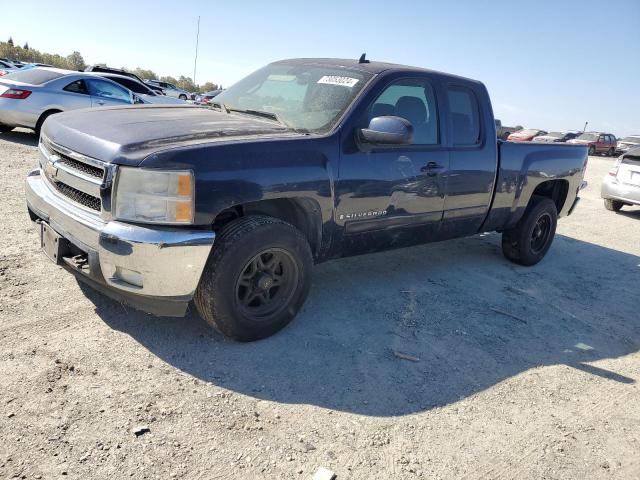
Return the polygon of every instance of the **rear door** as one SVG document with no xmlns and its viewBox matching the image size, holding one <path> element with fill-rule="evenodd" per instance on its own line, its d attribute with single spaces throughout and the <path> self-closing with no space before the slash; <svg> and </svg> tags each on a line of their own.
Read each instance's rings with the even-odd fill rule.
<svg viewBox="0 0 640 480">
<path fill-rule="evenodd" d="M 598 136 L 598 139 L 596 145 L 596 151 L 599 152 L 605 152 L 608 148 L 607 140 L 606 139 L 606 135 L 602 134 Z"/>
<path fill-rule="evenodd" d="M 449 131 L 450 164 L 446 179 L 443 225 L 443 236 L 448 237 L 455 237 L 474 233 L 479 230 L 489 210 L 493 194 L 497 165 L 497 143 L 495 137 L 493 117 L 486 89 L 481 84 L 452 82 L 445 85 Z"/>
<path fill-rule="evenodd" d="M 91 78 L 86 80 L 91 98 L 91 107 L 111 106 L 131 104 L 131 99 L 130 92 L 122 87 L 112 82 L 104 80 Z"/>
</svg>

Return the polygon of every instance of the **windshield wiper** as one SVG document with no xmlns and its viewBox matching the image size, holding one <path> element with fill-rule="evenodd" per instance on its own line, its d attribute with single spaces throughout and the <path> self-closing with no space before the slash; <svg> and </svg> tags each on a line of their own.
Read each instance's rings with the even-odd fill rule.
<svg viewBox="0 0 640 480">
<path fill-rule="evenodd" d="M 247 114 L 269 119 L 276 121 L 281 124 L 287 126 L 275 113 L 271 112 L 249 109 L 243 109 L 230 107 L 226 107 L 228 111 Z"/>
<path fill-rule="evenodd" d="M 212 101 L 211 106 L 218 107 L 222 112 L 223 110 L 227 113 L 230 113 L 231 110 L 230 110 L 228 106 L 227 107 L 224 103 L 218 102 L 213 102 Z"/>
<path fill-rule="evenodd" d="M 230 107 L 220 102 L 212 102 L 211 105 L 217 107 L 222 111 L 229 113 L 233 112 L 246 114 L 268 119 L 273 120 L 297 133 L 309 134 L 309 131 L 307 129 L 295 128 L 292 127 L 285 122 L 276 114 L 272 112 L 250 109 L 245 109 Z"/>
</svg>

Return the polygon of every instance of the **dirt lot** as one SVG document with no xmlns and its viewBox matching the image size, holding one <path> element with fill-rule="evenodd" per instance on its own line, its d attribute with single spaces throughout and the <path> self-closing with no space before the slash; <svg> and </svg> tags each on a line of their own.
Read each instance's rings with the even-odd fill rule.
<svg viewBox="0 0 640 480">
<path fill-rule="evenodd" d="M 137 313 L 88 290 L 38 252 L 38 241 L 24 209 L 23 178 L 36 162 L 35 135 L 21 131 L 0 136 L 0 478 L 105 478 L 309 479 L 320 465 L 332 469 L 342 479 L 555 478 L 559 479 L 640 478 L 640 306 L 640 209 L 626 209 L 618 215 L 603 209 L 598 187 L 613 159 L 591 157 L 583 201 L 572 217 L 561 220 L 555 242 L 545 261 L 533 268 L 514 267 L 501 256 L 499 235 L 494 234 L 318 265 L 311 294 L 303 312 L 289 328 L 269 340 L 241 345 L 219 337 L 192 313 L 187 319 L 165 319 Z M 416 356 L 419 362 L 396 358 L 394 351 Z M 143 425 L 150 431 L 137 437 L 134 431 Z"/>
</svg>

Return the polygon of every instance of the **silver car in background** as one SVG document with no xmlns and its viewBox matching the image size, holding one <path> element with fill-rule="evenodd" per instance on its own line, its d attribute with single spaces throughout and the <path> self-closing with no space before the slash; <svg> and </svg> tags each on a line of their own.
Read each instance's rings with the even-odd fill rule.
<svg viewBox="0 0 640 480">
<path fill-rule="evenodd" d="M 9 131 L 16 127 L 24 127 L 32 129 L 38 133 L 45 119 L 50 115 L 64 111 L 84 108 L 145 103 L 134 95 L 131 91 L 108 79 L 88 74 L 53 68 L 32 68 L 32 69 L 16 71 L 0 78 L 0 131 Z"/>
<path fill-rule="evenodd" d="M 631 149 L 640 146 L 640 135 L 632 135 L 618 140 L 616 150 L 616 154 L 622 154 L 626 153 Z"/>
<path fill-rule="evenodd" d="M 145 82 L 153 86 L 160 87 L 164 91 L 165 95 L 169 96 L 183 100 L 191 99 L 191 94 L 188 92 L 179 88 L 175 85 L 157 80 L 146 80 Z"/>
<path fill-rule="evenodd" d="M 601 190 L 601 195 L 604 200 L 605 208 L 612 211 L 619 211 L 624 205 L 640 205 L 640 146 L 630 150 L 618 158 L 613 168 L 608 173 L 603 180 Z"/>
<path fill-rule="evenodd" d="M 140 103 L 161 104 L 179 104 L 184 105 L 185 101 L 177 98 L 171 97 L 157 93 L 144 83 L 127 76 L 110 73 L 104 73 L 96 72 L 91 75 L 106 78 L 115 82 L 127 89 L 135 93 L 142 102 Z"/>
</svg>

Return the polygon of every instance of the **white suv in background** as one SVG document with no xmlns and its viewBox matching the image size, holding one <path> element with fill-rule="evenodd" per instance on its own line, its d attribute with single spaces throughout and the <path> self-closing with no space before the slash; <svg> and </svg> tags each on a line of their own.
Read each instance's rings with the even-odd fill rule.
<svg viewBox="0 0 640 480">
<path fill-rule="evenodd" d="M 184 100 L 190 99 L 190 94 L 184 90 L 180 89 L 174 85 L 169 83 L 156 80 L 146 80 L 146 83 L 162 88 L 166 95 Z"/>
</svg>

